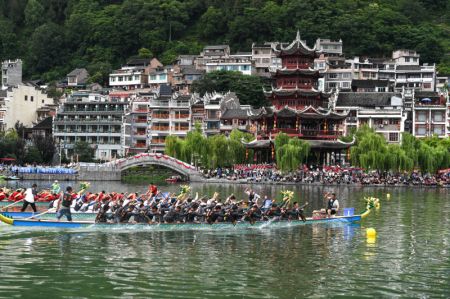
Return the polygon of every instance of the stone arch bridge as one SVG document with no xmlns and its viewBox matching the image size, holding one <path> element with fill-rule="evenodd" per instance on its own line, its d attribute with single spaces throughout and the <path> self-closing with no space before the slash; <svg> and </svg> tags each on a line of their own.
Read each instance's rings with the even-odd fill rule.
<svg viewBox="0 0 450 299">
<path fill-rule="evenodd" d="M 185 177 L 190 181 L 202 181 L 203 179 L 202 175 L 194 166 L 167 155 L 152 153 L 142 153 L 133 156 L 102 164 L 88 164 L 79 166 L 78 177 L 79 180 L 121 180 L 121 173 L 125 170 L 135 166 L 156 165 L 165 167 L 171 169 L 176 172 Z"/>
</svg>

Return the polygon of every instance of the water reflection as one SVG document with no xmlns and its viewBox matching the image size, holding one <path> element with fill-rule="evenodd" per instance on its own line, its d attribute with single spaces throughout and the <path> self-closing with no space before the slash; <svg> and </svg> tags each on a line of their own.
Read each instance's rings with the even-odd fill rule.
<svg viewBox="0 0 450 299">
<path fill-rule="evenodd" d="M 420 297 L 444 297 L 450 294 L 449 280 L 450 266 L 449 239 L 450 203 L 447 199 L 447 190 L 433 189 L 419 189 L 351 188 L 335 188 L 344 207 L 354 206 L 358 212 L 364 208 L 363 196 L 377 196 L 383 199 L 380 211 L 372 214 L 360 225 L 315 225 L 280 229 L 207 231 L 196 232 L 182 231 L 109 231 L 91 230 L 68 232 L 55 230 L 46 232 L 30 229 L 20 229 L 0 226 L 0 267 L 2 275 L 0 282 L 0 297 L 22 296 L 26 297 L 63 295 L 69 297 L 90 297 L 94 294 L 99 297 L 155 297 L 159 298 L 238 297 L 263 298 L 328 297 L 331 291 L 336 296 L 392 297 L 397 296 Z M 312 209 L 323 205 L 321 195 L 330 187 L 296 186 L 294 190 L 301 200 L 312 201 Z M 242 197 L 245 185 L 194 185 L 192 190 L 211 195 L 216 189 L 222 194 L 234 193 Z M 281 188 L 272 186 L 258 186 L 260 193 L 278 194 Z M 378 232 L 375 242 L 367 241 L 365 229 L 373 226 Z M 385 200 L 387 191 L 391 194 L 390 200 Z"/>
</svg>

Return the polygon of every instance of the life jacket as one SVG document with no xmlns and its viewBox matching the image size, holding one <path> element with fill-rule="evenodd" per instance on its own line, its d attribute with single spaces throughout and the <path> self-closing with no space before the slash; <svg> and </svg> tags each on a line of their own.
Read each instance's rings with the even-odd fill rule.
<svg viewBox="0 0 450 299">
<path fill-rule="evenodd" d="M 327 209 L 333 209 L 333 204 L 334 206 L 335 199 L 330 199 L 328 202 Z"/>
<path fill-rule="evenodd" d="M 0 195 L 0 201 L 1 201 L 7 198 L 7 195 L 3 192 L 1 192 Z"/>
<path fill-rule="evenodd" d="M 64 193 L 62 203 L 60 204 L 65 207 L 70 208 L 73 199 L 72 194 L 68 193 Z"/>
</svg>

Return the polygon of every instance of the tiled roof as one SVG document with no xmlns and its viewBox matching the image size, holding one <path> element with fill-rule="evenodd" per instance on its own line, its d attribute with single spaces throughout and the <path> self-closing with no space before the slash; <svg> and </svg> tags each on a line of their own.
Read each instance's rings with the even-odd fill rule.
<svg viewBox="0 0 450 299">
<path fill-rule="evenodd" d="M 338 107 L 358 106 L 365 107 L 372 107 L 391 106 L 391 98 L 394 96 L 401 97 L 401 95 L 397 93 L 391 92 L 343 92 L 339 93 L 336 105 Z"/>
<path fill-rule="evenodd" d="M 387 80 L 361 80 L 356 79 L 352 80 L 352 87 L 367 88 L 384 87 L 390 86 L 389 85 L 389 81 Z"/>
</svg>

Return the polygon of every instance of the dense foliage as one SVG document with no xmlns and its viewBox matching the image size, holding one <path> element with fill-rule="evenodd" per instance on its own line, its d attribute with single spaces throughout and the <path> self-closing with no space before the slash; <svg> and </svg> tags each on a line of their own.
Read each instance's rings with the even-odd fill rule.
<svg viewBox="0 0 450 299">
<path fill-rule="evenodd" d="M 239 99 L 241 104 L 257 107 L 263 106 L 268 103 L 263 91 L 263 82 L 261 78 L 262 77 L 245 75 L 237 71 L 226 71 L 222 70 L 208 73 L 201 79 L 193 82 L 192 90 L 199 93 L 203 96 L 207 92 L 226 92 L 231 91 L 235 92 Z"/>
<path fill-rule="evenodd" d="M 14 158 L 16 164 L 22 164 L 26 163 L 33 164 L 35 163 L 40 164 L 44 163 L 47 164 L 51 164 L 56 150 L 53 139 L 52 137 L 34 136 L 29 144 L 27 146 L 27 142 L 24 138 L 24 127 L 21 123 L 17 122 L 14 128 L 0 134 L 0 157 L 5 158 Z"/>
<path fill-rule="evenodd" d="M 38 77 L 42 75 L 45 80 L 59 79 L 75 67 L 86 67 L 97 81 L 103 81 L 110 70 L 119 66 L 131 55 L 156 56 L 165 64 L 172 63 L 178 54 L 198 54 L 205 44 L 222 43 L 231 44 L 233 51 L 249 51 L 252 42 L 276 41 L 291 41 L 299 28 L 303 38 L 311 45 L 317 37 L 343 40 L 345 53 L 349 56 L 354 55 L 389 56 L 391 51 L 398 48 L 415 49 L 421 53 L 423 62 L 440 63 L 440 69 L 445 73 L 450 73 L 450 57 L 444 54 L 450 51 L 449 29 L 450 8 L 448 0 L 301 0 L 116 0 L 0 0 L 0 59 L 22 57 L 25 62 L 25 74 L 30 77 Z"/>
<path fill-rule="evenodd" d="M 228 138 L 222 134 L 215 135 L 207 138 L 203 134 L 200 127 L 197 123 L 195 128 L 188 133 L 184 140 L 172 135 L 166 138 L 165 149 L 166 154 L 177 158 L 183 161 L 207 168 L 212 169 L 219 167 L 230 167 L 236 164 L 247 163 L 251 160 L 251 156 L 246 156 L 246 151 L 241 141 L 243 140 L 248 141 L 254 138 L 252 135 L 234 129 L 230 134 Z"/>
<path fill-rule="evenodd" d="M 377 133 L 372 129 L 366 126 L 362 126 L 356 133 L 357 144 L 351 148 L 351 158 L 352 164 L 359 166 L 367 170 L 371 170 L 392 171 L 396 172 L 403 171 L 410 171 L 417 169 L 424 173 L 435 173 L 440 169 L 450 168 L 450 138 L 441 139 L 435 136 L 430 138 L 418 139 L 408 133 L 403 133 L 401 145 L 392 144 L 388 144 L 383 136 Z"/>
<path fill-rule="evenodd" d="M 287 134 L 281 133 L 276 136 L 275 140 L 276 160 L 277 167 L 283 172 L 289 172 L 296 171 L 305 161 L 306 163 L 310 150 L 310 146 L 308 142 L 297 138 L 290 138 Z"/>
</svg>

